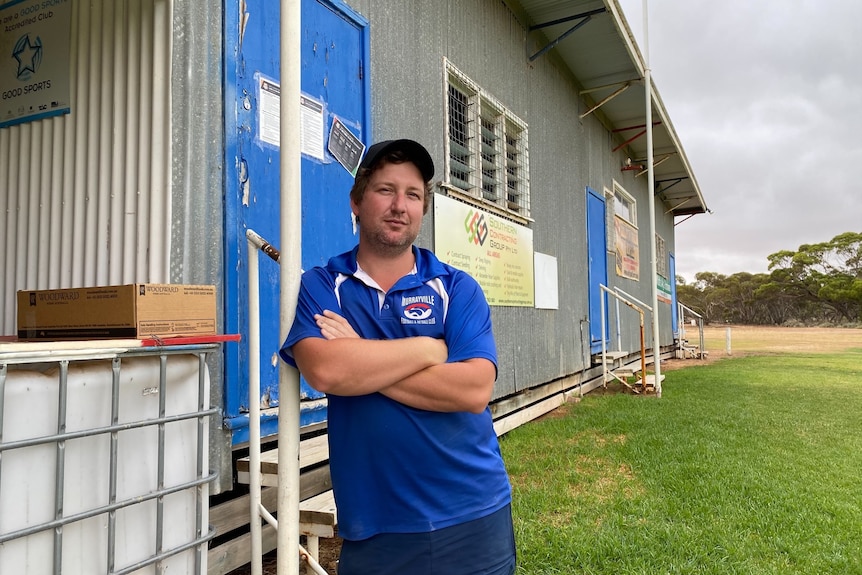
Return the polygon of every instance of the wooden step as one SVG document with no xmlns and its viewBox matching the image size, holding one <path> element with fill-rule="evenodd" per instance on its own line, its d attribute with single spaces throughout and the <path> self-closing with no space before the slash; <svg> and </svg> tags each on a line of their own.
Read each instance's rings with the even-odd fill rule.
<svg viewBox="0 0 862 575">
<path fill-rule="evenodd" d="M 613 362 L 621 358 L 628 356 L 631 352 L 621 351 L 609 351 L 605 353 L 605 363 Z M 595 365 L 602 365 L 602 353 L 592 355 L 592 363 Z"/>
<path fill-rule="evenodd" d="M 306 469 L 327 461 L 329 457 L 328 446 L 328 438 L 325 434 L 300 441 L 300 469 Z M 278 466 L 278 449 L 272 449 L 261 453 L 261 485 L 266 486 L 277 486 Z M 248 484 L 250 480 L 250 458 L 248 456 L 236 460 L 237 482 Z"/>
<path fill-rule="evenodd" d="M 633 376 L 641 372 L 641 368 L 640 364 L 635 366 L 625 366 L 617 368 L 612 370 L 615 375 L 620 376 Z"/>
<path fill-rule="evenodd" d="M 315 562 L 319 561 L 319 537 L 330 538 L 335 537 L 337 530 L 337 514 L 333 492 L 331 489 L 318 495 L 300 502 L 300 512 L 299 533 L 306 536 L 307 550 Z M 315 572 L 309 565 L 305 572 L 311 575 Z"/>
<path fill-rule="evenodd" d="M 337 526 L 337 511 L 333 492 L 331 489 L 318 495 L 300 502 L 300 523 L 323 525 L 333 527 Z"/>
<path fill-rule="evenodd" d="M 648 374 L 646 377 L 646 383 L 647 387 L 655 386 L 655 374 Z M 636 385 L 643 385 L 643 377 L 636 382 Z M 664 381 L 666 376 L 663 373 L 660 377 L 660 381 Z"/>
</svg>

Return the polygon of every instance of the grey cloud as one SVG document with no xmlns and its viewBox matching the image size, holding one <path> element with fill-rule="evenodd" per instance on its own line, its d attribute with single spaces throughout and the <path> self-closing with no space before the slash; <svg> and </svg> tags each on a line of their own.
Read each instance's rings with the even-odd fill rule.
<svg viewBox="0 0 862 575">
<path fill-rule="evenodd" d="M 851 0 L 794 1 L 700 0 L 655 0 L 649 4 L 650 66 L 657 86 L 713 214 L 697 216 L 677 227 L 676 272 L 690 279 L 698 271 L 725 273 L 767 271 L 767 255 L 806 243 L 823 241 L 845 231 L 862 231 L 862 191 L 857 172 L 862 163 L 862 61 L 862 2 Z M 643 49 L 642 1 L 621 0 L 622 9 Z"/>
</svg>

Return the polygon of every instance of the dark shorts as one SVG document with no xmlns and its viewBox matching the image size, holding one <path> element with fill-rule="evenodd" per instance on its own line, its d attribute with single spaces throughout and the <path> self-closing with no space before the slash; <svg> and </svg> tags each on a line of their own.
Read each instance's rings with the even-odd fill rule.
<svg viewBox="0 0 862 575">
<path fill-rule="evenodd" d="M 362 541 L 343 541 L 337 575 L 511 575 L 515 573 L 516 558 L 511 509 L 508 505 L 503 509 L 483 518 L 428 533 L 404 534 L 381 534 Z"/>
</svg>

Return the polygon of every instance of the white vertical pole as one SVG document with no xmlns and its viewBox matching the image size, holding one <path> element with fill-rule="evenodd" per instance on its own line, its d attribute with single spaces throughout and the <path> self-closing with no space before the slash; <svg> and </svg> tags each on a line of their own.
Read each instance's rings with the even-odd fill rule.
<svg viewBox="0 0 862 575">
<path fill-rule="evenodd" d="M 301 274 L 301 150 L 299 141 L 301 73 L 300 57 L 301 19 L 300 0 L 280 0 L 280 74 L 281 86 L 280 109 L 280 279 L 280 342 L 284 341 L 294 318 Z M 300 395 L 298 371 L 280 361 L 279 376 L 278 478 L 278 507 L 277 570 L 278 575 L 297 575 L 299 571 L 299 432 Z"/>
<path fill-rule="evenodd" d="M 260 335 L 259 319 L 260 315 L 258 250 L 251 240 L 247 240 L 249 300 L 249 325 L 248 330 L 249 364 L 249 470 L 251 557 L 251 575 L 262 575 L 262 530 L 260 514 L 261 496 L 261 476 L 260 471 L 261 459 L 260 426 Z"/>
<path fill-rule="evenodd" d="M 606 299 L 605 291 L 605 287 L 600 283 L 600 310 L 602 353 L 603 388 L 607 387 L 608 376 L 607 375 L 608 369 L 607 365 L 606 332 L 607 327 L 605 319 L 606 309 L 605 303 Z M 581 391 L 583 386 L 578 386 Z M 580 395 L 583 395 L 582 390 Z"/>
<path fill-rule="evenodd" d="M 647 0 L 643 0 L 644 47 L 646 107 L 647 153 L 648 187 L 650 226 L 650 272 L 653 315 L 653 343 L 656 395 L 660 398 L 662 393 L 661 380 L 659 318 L 658 300 L 656 239 L 655 202 L 654 158 L 653 145 L 651 72 L 649 61 L 648 6 Z M 646 377 L 644 373 L 644 382 L 646 385 Z"/>
</svg>

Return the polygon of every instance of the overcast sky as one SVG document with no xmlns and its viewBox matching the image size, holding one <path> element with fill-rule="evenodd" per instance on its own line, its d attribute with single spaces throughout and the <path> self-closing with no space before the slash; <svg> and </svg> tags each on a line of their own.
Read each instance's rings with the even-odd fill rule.
<svg viewBox="0 0 862 575">
<path fill-rule="evenodd" d="M 709 271 L 729 275 L 737 272 L 766 273 L 769 255 L 783 249 L 795 250 L 802 244 L 826 241 L 845 231 L 862 232 L 862 0 L 650 0 L 648 7 L 649 60 L 653 78 L 712 214 L 697 215 L 676 226 L 676 272 L 692 282 L 696 272 Z M 625 15 L 644 54 L 643 0 L 620 0 Z"/>
</svg>

